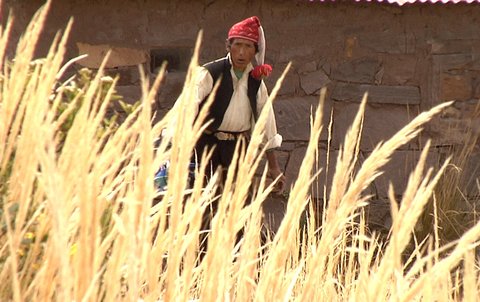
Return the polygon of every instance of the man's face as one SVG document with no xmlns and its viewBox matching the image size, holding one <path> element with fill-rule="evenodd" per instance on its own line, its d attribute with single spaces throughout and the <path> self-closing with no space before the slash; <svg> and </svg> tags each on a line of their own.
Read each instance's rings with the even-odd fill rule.
<svg viewBox="0 0 480 302">
<path fill-rule="evenodd" d="M 234 68 L 238 70 L 244 70 L 247 66 L 253 59 L 255 55 L 256 51 L 254 42 L 244 39 L 239 38 L 235 38 L 230 46 L 228 50 L 230 51 L 232 63 Z"/>
</svg>

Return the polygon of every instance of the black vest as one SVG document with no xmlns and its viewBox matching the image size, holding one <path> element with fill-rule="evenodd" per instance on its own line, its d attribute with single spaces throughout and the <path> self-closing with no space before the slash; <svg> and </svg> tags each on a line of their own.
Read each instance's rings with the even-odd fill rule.
<svg viewBox="0 0 480 302">
<path fill-rule="evenodd" d="M 213 119 L 213 122 L 209 125 L 208 130 L 213 131 L 217 130 L 221 124 L 225 113 L 230 103 L 233 92 L 233 84 L 230 71 L 231 67 L 228 58 L 224 58 L 205 64 L 204 66 L 209 72 L 215 82 L 220 78 L 220 83 L 214 99 L 209 111 L 206 121 Z M 250 104 L 255 120 L 258 118 L 257 105 L 257 93 L 261 83 L 261 81 L 253 78 L 249 72 L 248 79 L 248 92 L 247 92 Z M 201 109 L 209 95 L 199 104 Z"/>
</svg>

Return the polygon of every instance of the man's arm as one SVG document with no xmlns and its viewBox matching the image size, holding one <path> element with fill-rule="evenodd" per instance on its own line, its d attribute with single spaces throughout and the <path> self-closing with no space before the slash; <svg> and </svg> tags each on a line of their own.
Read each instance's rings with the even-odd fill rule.
<svg viewBox="0 0 480 302">
<path fill-rule="evenodd" d="M 275 181 L 278 177 L 278 180 L 275 186 L 275 190 L 278 194 L 283 192 L 285 188 L 285 184 L 286 180 L 285 177 L 281 171 L 276 155 L 274 148 L 266 151 L 266 155 L 267 159 L 269 175 Z"/>
<path fill-rule="evenodd" d="M 275 117 L 273 107 L 271 103 L 269 104 L 267 121 L 265 127 L 265 141 L 267 150 L 266 155 L 268 167 L 269 176 L 274 180 L 278 179 L 275 187 L 275 191 L 279 193 L 283 192 L 285 188 L 285 177 L 282 172 L 278 163 L 276 155 L 275 148 L 277 148 L 281 145 L 282 141 L 282 136 L 278 134 L 277 130 Z M 268 91 L 263 81 L 257 94 L 257 108 L 258 112 L 261 112 L 268 98 Z"/>
</svg>

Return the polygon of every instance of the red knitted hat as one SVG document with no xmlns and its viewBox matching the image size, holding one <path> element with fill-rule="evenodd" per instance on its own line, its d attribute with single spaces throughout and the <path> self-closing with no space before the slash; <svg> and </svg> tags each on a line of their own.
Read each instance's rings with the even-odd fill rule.
<svg viewBox="0 0 480 302">
<path fill-rule="evenodd" d="M 253 16 L 248 18 L 233 25 L 230 29 L 228 33 L 228 39 L 235 38 L 240 38 L 252 41 L 258 44 L 259 40 L 259 33 L 260 21 L 257 16 Z"/>
</svg>

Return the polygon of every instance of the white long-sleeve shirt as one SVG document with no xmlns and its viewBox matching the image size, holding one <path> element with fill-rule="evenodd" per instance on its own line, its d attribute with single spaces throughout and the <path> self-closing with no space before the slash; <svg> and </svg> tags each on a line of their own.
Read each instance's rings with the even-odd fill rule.
<svg viewBox="0 0 480 302">
<path fill-rule="evenodd" d="M 254 68 L 250 63 L 239 80 L 234 72 L 233 67 L 230 70 L 233 86 L 233 93 L 229 104 L 223 118 L 222 122 L 217 130 L 229 132 L 242 132 L 254 129 L 255 120 L 250 105 L 248 95 L 248 74 Z M 195 114 L 197 114 L 201 103 L 212 91 L 214 84 L 214 80 L 206 68 L 200 67 L 195 82 L 195 93 L 193 102 Z M 265 128 L 265 138 L 264 142 L 267 149 L 275 148 L 280 146 L 282 142 L 282 136 L 277 133 L 276 121 L 272 105 L 265 109 L 268 110 L 268 116 Z M 257 112 L 260 114 L 268 99 L 268 92 L 263 80 L 257 92 Z M 228 59 L 231 60 L 228 54 Z M 175 110 L 176 106 L 172 109 Z"/>
</svg>

